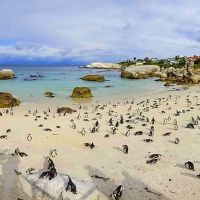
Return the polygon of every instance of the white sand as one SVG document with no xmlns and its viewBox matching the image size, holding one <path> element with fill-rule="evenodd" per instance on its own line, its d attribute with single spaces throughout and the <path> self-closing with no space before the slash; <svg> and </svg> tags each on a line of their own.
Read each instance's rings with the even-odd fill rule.
<svg viewBox="0 0 200 200">
<path fill-rule="evenodd" d="M 192 200 L 200 199 L 200 181 L 196 176 L 200 171 L 200 143 L 199 126 L 195 126 L 195 129 L 188 129 L 184 127 L 191 121 L 191 116 L 196 117 L 199 113 L 200 106 L 195 103 L 200 103 L 200 95 L 197 91 L 199 87 L 194 87 L 184 91 L 172 91 L 136 99 L 130 112 L 131 114 L 136 113 L 137 108 L 143 109 L 142 105 L 136 105 L 142 100 L 150 99 L 150 105 L 161 96 L 167 98 L 169 94 L 173 97 L 168 101 L 169 105 L 166 105 L 166 99 L 163 99 L 159 108 L 150 109 L 150 111 L 142 113 L 150 119 L 154 116 L 156 120 L 155 129 L 155 133 L 153 137 L 148 136 L 151 125 L 149 122 L 145 128 L 142 124 L 147 122 L 134 121 L 135 123 L 125 123 L 119 127 L 116 135 L 112 135 L 108 123 L 109 118 L 108 113 L 110 108 L 114 111 L 113 114 L 118 113 L 118 117 L 112 116 L 115 125 L 121 113 L 126 121 L 127 115 L 130 104 L 126 105 L 122 102 L 115 108 L 110 104 L 103 110 L 100 109 L 96 112 L 92 112 L 94 105 L 88 104 L 86 109 L 79 110 L 77 106 L 70 106 L 78 112 L 64 116 L 59 116 L 55 113 L 55 118 L 53 118 L 56 109 L 56 105 L 53 106 L 49 105 L 42 106 L 30 105 L 15 107 L 13 116 L 4 113 L 0 120 L 0 135 L 6 134 L 6 129 L 11 129 L 7 139 L 0 139 L 0 152 L 5 152 L 6 148 L 11 154 L 18 146 L 21 151 L 25 152 L 30 156 L 23 158 L 16 156 L 6 156 L 0 155 L 0 199 L 5 200 L 16 200 L 19 196 L 23 199 L 38 199 L 33 197 L 33 191 L 23 177 L 15 175 L 14 168 L 20 171 L 24 174 L 27 169 L 31 167 L 36 168 L 35 172 L 42 172 L 45 157 L 49 155 L 49 150 L 55 148 L 59 154 L 54 159 L 56 168 L 59 173 L 67 174 L 79 180 L 83 180 L 96 185 L 99 193 L 95 199 L 103 200 L 108 199 L 110 194 L 115 190 L 118 185 L 122 184 L 125 188 L 122 199 L 124 200 L 173 199 L 177 200 L 187 199 Z M 151 153 L 158 153 L 162 154 L 161 159 L 155 164 L 150 165 L 145 162 Z M 92 118 L 97 118 L 100 124 L 99 132 L 90 134 L 90 130 L 96 121 Z M 190 160 L 193 162 L 195 167 L 195 172 L 184 168 L 184 163 Z M 105 177 L 111 177 L 108 182 L 90 177 L 94 174 Z M 94 142 L 96 148 L 92 150 L 84 147 L 85 142 Z M 125 154 L 120 150 L 123 144 L 129 145 L 129 155 Z M 134 127 L 131 131 L 132 134 L 128 137 L 124 136 L 128 124 Z M 174 115 L 177 109 L 179 110 L 188 109 L 192 110 L 184 114 L 182 113 L 178 117 Z M 44 117 L 43 111 L 49 107 L 52 109 L 47 121 Z M 37 107 L 40 118 L 36 121 L 32 113 Z M 170 115 L 172 119 L 165 125 L 161 122 Z M 173 122 L 177 119 L 179 128 L 175 132 Z M 136 136 L 132 133 L 141 130 L 145 133 L 140 136 Z M 150 138 L 155 141 L 151 143 L 146 143 L 141 140 Z M 89 112 L 88 121 L 83 121 L 85 112 Z M 71 128 L 72 118 L 77 126 L 76 130 Z M 188 94 L 192 104 L 188 107 L 186 100 Z M 180 143 L 176 145 L 172 142 L 176 138 L 180 138 Z M 78 132 L 85 128 L 86 132 L 85 137 Z M 28 134 L 32 135 L 32 142 L 26 139 Z M 24 116 L 30 108 L 31 114 L 27 117 Z M 47 132 L 42 129 L 50 128 L 53 132 Z M 167 132 L 172 132 L 170 136 L 162 136 Z M 102 119 L 98 119 L 98 112 L 102 114 Z M 148 189 L 156 194 L 150 193 L 145 190 L 146 186 Z M 78 113 L 81 113 L 81 119 L 77 120 Z M 107 134 L 111 135 L 107 139 L 103 136 Z M 42 123 L 44 127 L 37 127 Z M 61 128 L 55 128 L 58 124 Z M 131 119 L 134 119 L 139 116 L 137 115 Z M 189 108 L 194 106 L 194 110 Z M 84 199 L 94 199 L 88 197 Z M 165 113 L 160 112 L 164 109 Z M 195 98 L 196 94 L 199 99 Z"/>
</svg>

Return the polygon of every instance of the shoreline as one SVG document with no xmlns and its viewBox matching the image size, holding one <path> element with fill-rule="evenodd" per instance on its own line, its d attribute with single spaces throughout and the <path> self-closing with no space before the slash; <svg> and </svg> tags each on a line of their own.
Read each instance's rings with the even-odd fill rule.
<svg viewBox="0 0 200 200">
<path fill-rule="evenodd" d="M 45 97 L 43 96 L 37 99 L 37 102 L 27 102 L 25 101 L 20 103 L 19 108 L 28 107 L 28 106 L 33 107 L 37 107 L 37 106 L 41 108 L 54 107 L 67 106 L 65 105 L 71 106 L 75 106 L 81 104 L 85 104 L 89 106 L 96 103 L 106 104 L 110 102 L 114 103 L 125 101 L 129 101 L 133 99 L 140 100 L 138 99 L 143 99 L 149 97 L 149 98 L 154 97 L 154 95 L 158 96 L 164 94 L 166 94 L 170 92 L 176 92 L 176 89 L 185 90 L 182 88 L 185 88 L 186 86 L 180 85 L 173 85 L 175 86 L 171 86 L 164 89 L 165 90 L 161 89 L 158 91 L 150 91 L 149 93 L 145 94 L 146 93 L 141 93 L 136 95 L 128 94 L 127 97 L 119 96 L 117 101 L 116 98 L 117 97 L 108 97 L 108 99 L 102 98 L 96 98 L 95 96 L 90 98 L 71 98 L 70 96 L 66 97 L 61 97 L 63 98 L 57 97 L 51 98 Z M 191 85 L 193 86 L 187 86 L 187 87 L 188 88 L 195 88 L 199 86 Z M 174 88 L 174 90 L 172 91 L 172 88 Z M 19 97 L 15 96 L 16 97 L 18 98 Z M 54 104 L 53 106 L 51 105 Z"/>
</svg>

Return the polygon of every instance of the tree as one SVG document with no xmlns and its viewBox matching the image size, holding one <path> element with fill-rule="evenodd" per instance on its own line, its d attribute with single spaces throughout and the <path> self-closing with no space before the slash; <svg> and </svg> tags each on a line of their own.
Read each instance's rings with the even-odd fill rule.
<svg viewBox="0 0 200 200">
<path fill-rule="evenodd" d="M 179 61 L 178 66 L 180 67 L 184 67 L 186 65 L 186 61 L 185 58 L 181 58 Z"/>
<path fill-rule="evenodd" d="M 145 58 L 144 59 L 145 63 L 149 61 L 149 58 L 147 57 Z"/>
<path fill-rule="evenodd" d="M 200 58 L 199 58 L 195 60 L 194 63 L 196 65 L 200 65 Z"/>
<path fill-rule="evenodd" d="M 174 57 L 176 58 L 175 59 L 176 61 L 179 60 L 180 56 L 178 55 Z"/>
</svg>

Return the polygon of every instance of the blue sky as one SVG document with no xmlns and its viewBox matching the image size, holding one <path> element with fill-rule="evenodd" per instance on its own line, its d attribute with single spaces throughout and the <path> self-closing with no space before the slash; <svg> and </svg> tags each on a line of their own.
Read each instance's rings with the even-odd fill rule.
<svg viewBox="0 0 200 200">
<path fill-rule="evenodd" d="M 135 57 L 169 57 L 177 55 L 188 55 L 199 54 L 200 46 L 200 0 L 0 0 L 0 63 L 13 62 L 43 62 L 84 63 L 98 61 L 115 62 Z"/>
</svg>

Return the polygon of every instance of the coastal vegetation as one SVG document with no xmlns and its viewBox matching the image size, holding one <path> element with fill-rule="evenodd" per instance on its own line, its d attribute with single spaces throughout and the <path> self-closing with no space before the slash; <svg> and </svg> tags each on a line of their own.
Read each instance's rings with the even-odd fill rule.
<svg viewBox="0 0 200 200">
<path fill-rule="evenodd" d="M 187 66 L 191 67 L 198 68 L 200 67 L 200 57 L 195 55 L 191 57 L 185 56 L 180 56 L 178 55 L 173 58 L 150 58 L 146 57 L 142 59 L 140 58 L 138 59 L 137 60 L 135 56 L 133 60 L 129 59 L 125 61 L 122 61 L 117 64 L 119 64 L 123 67 L 121 68 L 127 67 L 131 65 L 157 65 L 162 68 L 167 68 L 171 67 L 176 68 L 181 68 Z"/>
<path fill-rule="evenodd" d="M 149 58 L 147 57 L 143 59 L 140 59 L 128 60 L 117 63 L 119 64 L 123 67 L 127 67 L 131 65 L 141 65 L 139 64 L 146 65 L 157 65 L 162 68 L 162 67 L 165 68 L 171 67 L 178 68 L 184 67 L 187 63 L 187 61 L 186 57 L 184 57 L 176 56 L 175 58 L 161 59 Z M 195 65 L 199 65 L 200 67 L 200 59 L 199 62 L 195 63 Z"/>
</svg>

